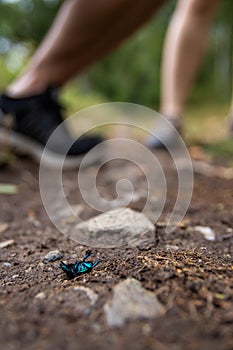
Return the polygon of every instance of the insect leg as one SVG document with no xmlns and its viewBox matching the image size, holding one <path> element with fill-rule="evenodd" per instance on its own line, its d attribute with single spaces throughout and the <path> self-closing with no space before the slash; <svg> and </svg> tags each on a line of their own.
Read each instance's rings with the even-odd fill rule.
<svg viewBox="0 0 233 350">
<path fill-rule="evenodd" d="M 91 250 L 87 250 L 83 259 L 84 262 L 91 254 Z"/>
<path fill-rule="evenodd" d="M 60 264 L 61 267 L 64 272 L 69 273 L 70 271 L 70 267 L 69 269 L 68 265 L 61 261 Z"/>
<path fill-rule="evenodd" d="M 98 260 L 93 264 L 92 268 L 93 268 L 99 264 L 100 260 Z"/>
</svg>

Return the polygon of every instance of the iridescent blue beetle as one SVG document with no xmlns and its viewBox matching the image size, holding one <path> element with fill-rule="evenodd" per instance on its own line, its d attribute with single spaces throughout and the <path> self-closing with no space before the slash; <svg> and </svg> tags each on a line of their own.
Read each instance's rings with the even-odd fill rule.
<svg viewBox="0 0 233 350">
<path fill-rule="evenodd" d="M 85 254 L 85 255 L 82 261 L 77 261 L 76 263 L 72 264 L 66 264 L 63 262 L 60 263 L 60 265 L 62 269 L 67 275 L 69 278 L 73 278 L 86 273 L 90 272 L 100 261 L 100 260 L 95 261 L 94 263 L 91 261 L 84 261 L 91 255 L 91 251 L 89 249 Z"/>
</svg>

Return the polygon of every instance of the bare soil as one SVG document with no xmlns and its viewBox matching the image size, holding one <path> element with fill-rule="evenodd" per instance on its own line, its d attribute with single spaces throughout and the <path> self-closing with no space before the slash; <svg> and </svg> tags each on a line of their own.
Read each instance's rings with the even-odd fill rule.
<svg viewBox="0 0 233 350">
<path fill-rule="evenodd" d="M 233 213 L 232 209 L 233 195 L 233 181 L 200 175 L 195 175 L 195 186 L 192 201 L 183 224 L 170 234 L 165 234 L 164 222 L 173 204 L 177 179 L 172 169 L 168 169 L 168 181 L 170 189 L 164 213 L 156 227 L 155 244 L 149 244 L 135 248 L 125 247 L 114 249 L 91 249 L 95 256 L 104 259 L 91 273 L 69 280 L 59 266 L 59 261 L 43 264 L 43 258 L 50 250 L 59 249 L 64 255 L 63 260 L 72 262 L 83 257 L 87 248 L 69 239 L 59 232 L 49 220 L 42 206 L 38 184 L 38 166 L 28 159 L 17 159 L 14 163 L 0 170 L 0 183 L 12 183 L 19 186 L 19 192 L 14 195 L 1 195 L 0 223 L 7 223 L 7 229 L 0 234 L 0 242 L 11 239 L 16 243 L 0 250 L 0 348 L 9 350 L 22 349 L 26 350 L 95 349 L 107 350 L 120 349 L 135 350 L 140 349 L 175 350 L 179 349 L 194 350 L 228 350 L 233 349 L 233 229 Z M 132 277 L 140 281 L 145 288 L 154 292 L 165 309 L 164 315 L 152 320 L 140 320 L 128 323 L 122 328 L 110 329 L 107 325 L 103 307 L 106 301 L 111 299 L 114 286 L 127 277 Z M 98 178 L 107 193 L 114 196 L 115 188 L 111 180 L 111 174 L 122 173 L 126 169 L 129 174 L 129 165 L 120 161 L 105 166 Z M 216 234 L 216 241 L 207 241 L 201 234 L 195 233 L 193 228 L 197 225 L 212 227 Z M 92 306 L 84 292 L 74 290 L 75 285 L 91 288 L 98 296 L 96 303 Z M 84 205 L 83 219 L 91 217 L 97 213 Z M 143 199 L 129 205 L 134 209 L 141 210 L 144 204 Z M 76 172 L 69 172 L 64 175 L 66 181 L 71 185 Z M 143 178 L 139 173 L 135 183 L 138 190 L 144 186 Z"/>
</svg>

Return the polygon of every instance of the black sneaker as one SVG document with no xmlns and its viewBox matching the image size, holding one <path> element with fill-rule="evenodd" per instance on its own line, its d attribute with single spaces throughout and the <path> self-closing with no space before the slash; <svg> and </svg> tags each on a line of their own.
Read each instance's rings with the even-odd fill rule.
<svg viewBox="0 0 233 350">
<path fill-rule="evenodd" d="M 16 149 L 16 151 L 32 156 L 35 160 L 40 161 L 43 150 L 49 138 L 53 132 L 63 121 L 61 114 L 61 107 L 57 100 L 57 89 L 54 87 L 50 87 L 40 94 L 18 99 L 12 98 L 4 94 L 0 94 L 0 143 L 9 145 Z M 75 141 L 72 139 L 65 127 L 59 128 L 59 135 L 54 142 L 49 144 L 49 149 L 46 148 L 46 156 L 45 160 L 47 165 L 54 166 L 60 165 L 69 145 L 73 145 L 69 148 L 64 164 L 64 168 L 69 168 L 78 167 L 84 155 L 97 145 L 103 141 L 99 136 L 89 136 L 81 137 Z"/>
</svg>

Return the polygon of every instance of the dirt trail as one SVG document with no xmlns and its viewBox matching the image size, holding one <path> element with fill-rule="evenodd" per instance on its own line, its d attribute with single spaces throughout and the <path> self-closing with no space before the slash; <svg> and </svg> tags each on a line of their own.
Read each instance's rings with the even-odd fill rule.
<svg viewBox="0 0 233 350">
<path fill-rule="evenodd" d="M 193 198 L 183 225 L 171 234 L 164 234 L 164 221 L 174 202 L 175 195 L 172 189 L 176 187 L 176 177 L 172 169 L 168 169 L 168 182 L 171 189 L 164 212 L 156 228 L 156 237 L 155 244 L 150 244 L 137 248 L 93 249 L 94 256 L 105 259 L 90 273 L 71 280 L 67 280 L 57 261 L 45 264 L 42 259 L 49 251 L 57 249 L 64 254 L 63 259 L 70 262 L 82 258 L 87 248 L 70 240 L 58 231 L 50 222 L 42 206 L 38 186 L 38 167 L 29 160 L 17 160 L 14 164 L 0 170 L 0 183 L 14 183 L 20 187 L 16 195 L 1 195 L 0 230 L 0 242 L 13 239 L 14 243 L 0 250 L 0 316 L 0 349 L 41 349 L 99 349 L 103 350 L 124 349 L 151 349 L 166 350 L 189 349 L 222 350 L 233 349 L 233 244 L 233 214 L 232 210 L 233 194 L 233 180 L 196 175 Z M 165 313 L 159 318 L 129 322 L 123 328 L 111 329 L 107 326 L 103 307 L 107 300 L 111 299 L 114 286 L 119 282 L 131 276 L 140 281 L 143 287 L 154 292 L 165 309 Z M 121 173 L 134 173 L 136 188 L 141 191 L 144 185 L 144 178 L 135 172 L 133 165 L 128 165 L 121 160 L 105 167 L 99 178 L 99 185 L 110 197 L 116 194 L 111 178 L 117 171 Z M 203 235 L 194 231 L 194 226 L 207 226 L 214 230 L 216 235 L 215 241 L 207 241 Z M 78 288 L 73 287 L 88 287 L 99 297 L 92 305 L 86 294 Z M 75 175 L 74 171 L 64 175 L 64 181 L 71 190 Z M 81 218 L 86 219 L 97 213 L 84 205 Z M 130 205 L 133 209 L 141 211 L 145 201 L 140 198 Z M 79 195 L 72 199 L 72 191 L 71 200 L 79 200 Z"/>
</svg>

